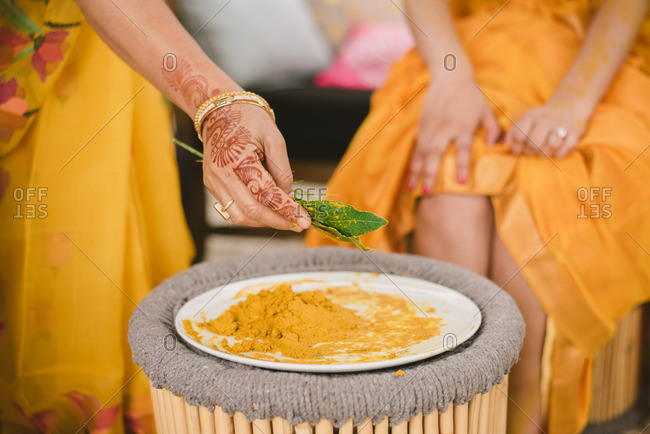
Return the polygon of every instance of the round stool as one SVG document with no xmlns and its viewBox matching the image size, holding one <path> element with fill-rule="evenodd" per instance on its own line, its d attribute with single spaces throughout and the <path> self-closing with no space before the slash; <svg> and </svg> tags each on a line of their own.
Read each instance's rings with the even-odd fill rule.
<svg viewBox="0 0 650 434">
<path fill-rule="evenodd" d="M 129 325 L 129 338 L 134 360 L 150 379 L 158 433 L 275 434 L 333 434 L 336 430 L 340 434 L 388 434 L 483 433 L 498 434 L 506 431 L 507 373 L 518 358 L 524 335 L 523 320 L 513 300 L 490 281 L 456 266 L 416 256 L 373 252 L 367 253 L 352 249 L 325 247 L 313 249 L 302 248 L 199 264 L 165 281 L 145 298 L 134 312 Z M 260 276 L 305 271 L 353 271 L 398 274 L 428 280 L 456 290 L 469 297 L 482 309 L 482 326 L 471 339 L 449 352 L 401 367 L 405 375 L 395 376 L 397 368 L 342 374 L 318 374 L 275 371 L 252 367 L 220 359 L 193 349 L 178 338 L 174 328 L 174 316 L 187 300 L 212 288 L 232 282 Z"/>
</svg>

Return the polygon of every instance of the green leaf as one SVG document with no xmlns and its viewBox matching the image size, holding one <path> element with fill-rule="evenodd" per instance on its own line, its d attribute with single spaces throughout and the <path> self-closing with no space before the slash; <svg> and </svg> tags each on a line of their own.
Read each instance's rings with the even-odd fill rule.
<svg viewBox="0 0 650 434">
<path fill-rule="evenodd" d="M 349 237 L 357 237 L 374 231 L 382 227 L 387 224 L 386 220 L 371 212 L 358 210 L 350 205 L 335 201 L 327 200 L 309 201 L 293 198 L 310 213 L 310 216 L 314 215 L 316 220 L 325 226 L 335 228 L 339 232 Z"/>
<path fill-rule="evenodd" d="M 0 17 L 11 24 L 15 28 L 32 36 L 37 35 L 42 33 L 42 31 L 27 15 L 13 0 L 0 0 Z"/>
<path fill-rule="evenodd" d="M 387 221 L 371 212 L 358 210 L 350 205 L 339 202 L 327 200 L 308 201 L 294 197 L 294 200 L 302 206 L 309 213 L 312 220 L 312 226 L 325 236 L 338 242 L 348 242 L 353 244 L 365 251 L 369 250 L 361 241 L 359 237 L 380 228 L 387 224 Z"/>
<path fill-rule="evenodd" d="M 348 242 L 353 244 L 365 251 L 371 250 L 361 242 L 360 237 L 349 237 L 343 234 L 334 228 L 326 226 L 320 223 L 313 218 L 312 219 L 312 226 L 327 238 L 331 239 L 337 242 Z"/>
</svg>

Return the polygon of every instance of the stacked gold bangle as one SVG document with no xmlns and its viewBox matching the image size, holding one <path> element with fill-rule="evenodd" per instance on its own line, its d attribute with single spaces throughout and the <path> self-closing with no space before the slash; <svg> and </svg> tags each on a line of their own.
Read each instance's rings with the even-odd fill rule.
<svg viewBox="0 0 650 434">
<path fill-rule="evenodd" d="M 200 140 L 203 142 L 201 130 L 203 122 L 210 113 L 218 109 L 231 104 L 240 103 L 245 103 L 254 105 L 265 109 L 275 123 L 275 114 L 265 99 L 255 93 L 242 91 L 224 93 L 214 96 L 205 101 L 198 109 L 194 118 L 194 126 Z"/>
</svg>

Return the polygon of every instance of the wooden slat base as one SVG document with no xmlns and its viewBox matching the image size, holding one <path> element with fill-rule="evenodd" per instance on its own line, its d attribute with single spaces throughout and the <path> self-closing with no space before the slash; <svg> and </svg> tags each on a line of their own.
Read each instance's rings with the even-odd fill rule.
<svg viewBox="0 0 650 434">
<path fill-rule="evenodd" d="M 211 409 L 189 405 L 184 398 L 176 396 L 166 389 L 151 388 L 157 431 L 161 434 L 338 434 L 506 434 L 506 422 L 508 379 L 507 375 L 503 382 L 484 394 L 475 395 L 469 402 L 462 405 L 450 405 L 442 411 L 437 410 L 427 415 L 420 414 L 395 426 L 390 426 L 386 417 L 376 425 L 368 418 L 356 427 L 351 419 L 338 429 L 329 421 L 324 419 L 314 426 L 304 422 L 293 426 L 281 418 L 249 421 L 243 413 L 237 412 L 231 417 L 217 407 Z"/>
<path fill-rule="evenodd" d="M 633 407 L 639 398 L 641 352 L 642 330 L 642 308 L 636 308 L 618 322 L 616 331 L 611 340 L 599 351 L 594 359 L 592 400 L 589 418 L 589 424 L 601 424 L 615 419 Z"/>
</svg>

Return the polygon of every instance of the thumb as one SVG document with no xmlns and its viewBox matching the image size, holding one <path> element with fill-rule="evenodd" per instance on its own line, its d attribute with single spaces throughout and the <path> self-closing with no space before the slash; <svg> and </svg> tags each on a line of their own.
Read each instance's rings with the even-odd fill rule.
<svg viewBox="0 0 650 434">
<path fill-rule="evenodd" d="M 486 138 L 488 145 L 494 145 L 497 141 L 502 131 L 500 126 L 495 116 L 491 110 L 486 108 L 485 114 L 481 120 L 481 125 L 486 132 Z"/>
</svg>

